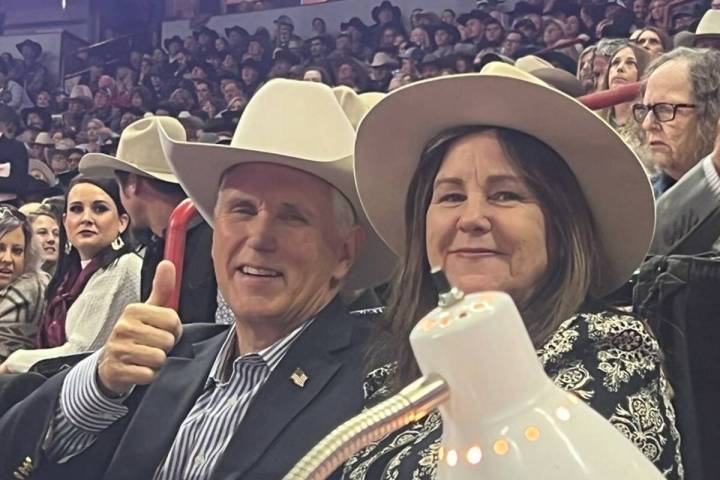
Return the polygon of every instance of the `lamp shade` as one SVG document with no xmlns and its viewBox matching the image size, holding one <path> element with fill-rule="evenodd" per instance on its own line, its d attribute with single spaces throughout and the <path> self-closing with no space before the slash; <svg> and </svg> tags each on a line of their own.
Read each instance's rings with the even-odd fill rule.
<svg viewBox="0 0 720 480">
<path fill-rule="evenodd" d="M 607 480 L 664 480 L 663 476 L 639 450 L 604 418 L 576 397 L 554 385 L 543 370 L 519 313 L 510 296 L 499 292 L 486 292 L 469 295 L 447 307 L 438 307 L 421 320 L 411 333 L 410 342 L 423 375 L 438 374 L 449 384 L 450 398 L 439 407 L 443 422 L 443 433 L 438 476 L 440 480 L 500 479 Z"/>
</svg>

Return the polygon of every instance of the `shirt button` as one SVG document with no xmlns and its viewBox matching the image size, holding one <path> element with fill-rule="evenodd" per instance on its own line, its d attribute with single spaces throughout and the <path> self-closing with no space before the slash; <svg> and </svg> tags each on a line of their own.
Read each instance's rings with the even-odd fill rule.
<svg viewBox="0 0 720 480">
<path fill-rule="evenodd" d="M 202 454 L 200 454 L 195 457 L 194 462 L 197 466 L 199 466 L 205 463 L 205 456 Z"/>
</svg>

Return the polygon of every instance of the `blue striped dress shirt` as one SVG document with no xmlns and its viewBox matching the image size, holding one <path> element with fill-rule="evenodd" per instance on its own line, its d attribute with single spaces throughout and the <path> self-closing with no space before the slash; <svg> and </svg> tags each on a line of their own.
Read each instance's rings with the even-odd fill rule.
<svg viewBox="0 0 720 480">
<path fill-rule="evenodd" d="M 167 455 L 156 471 L 154 480 L 180 479 L 193 480 L 205 479 L 209 477 L 243 418 L 253 398 L 285 355 L 292 344 L 312 322 L 311 320 L 299 327 L 287 336 L 265 349 L 233 359 L 236 339 L 235 331 L 232 327 L 210 370 L 204 390 L 183 422 Z M 64 462 L 88 449 L 100 433 L 126 414 L 128 410 L 122 403 L 124 399 L 109 399 L 100 392 L 95 379 L 98 352 L 81 362 L 69 373 L 63 385 L 52 428 L 46 443 L 46 450 L 50 458 L 58 462 Z"/>
</svg>

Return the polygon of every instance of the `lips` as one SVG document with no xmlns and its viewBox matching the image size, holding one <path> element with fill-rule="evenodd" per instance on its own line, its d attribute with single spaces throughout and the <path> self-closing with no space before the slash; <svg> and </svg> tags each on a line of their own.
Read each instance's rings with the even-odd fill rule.
<svg viewBox="0 0 720 480">
<path fill-rule="evenodd" d="M 449 252 L 450 255 L 454 255 L 461 258 L 481 258 L 502 255 L 502 252 L 493 249 L 481 248 L 460 248 L 458 249 L 454 249 Z"/>
<path fill-rule="evenodd" d="M 44 249 L 44 251 L 48 253 L 54 253 L 58 250 L 53 246 L 46 246 L 42 248 Z"/>
<path fill-rule="evenodd" d="M 259 266 L 255 265 L 244 264 L 238 269 L 244 276 L 258 278 L 270 278 L 270 279 L 282 277 L 282 273 L 276 270 L 266 267 Z"/>
</svg>

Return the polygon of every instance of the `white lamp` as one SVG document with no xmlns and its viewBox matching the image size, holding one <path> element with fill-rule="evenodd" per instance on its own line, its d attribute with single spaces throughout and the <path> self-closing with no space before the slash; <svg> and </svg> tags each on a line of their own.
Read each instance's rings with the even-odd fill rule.
<svg viewBox="0 0 720 480">
<path fill-rule="evenodd" d="M 411 345 L 424 376 L 391 398 L 365 411 L 337 428 L 310 451 L 283 479 L 290 480 L 324 479 L 356 452 L 390 432 L 417 420 L 434 408 L 439 408 L 444 423 L 438 473 L 440 480 L 665 480 L 663 476 L 635 446 L 604 418 L 573 395 L 554 385 L 543 370 L 519 313 L 510 296 L 504 293 L 488 292 L 464 296 L 462 292 L 450 287 L 442 272 L 433 272 L 440 294 L 439 305 L 416 325 L 410 336 Z"/>
<path fill-rule="evenodd" d="M 509 295 L 497 291 L 469 295 L 446 308 L 438 307 L 419 322 L 410 335 L 410 342 L 423 374 L 437 373 L 448 383 L 450 399 L 438 406 L 444 423 L 438 477 L 447 480 L 503 479 L 604 480 L 663 480 L 663 476 L 639 450 L 604 418 L 573 395 L 554 385 L 542 368 L 518 311 Z"/>
</svg>

